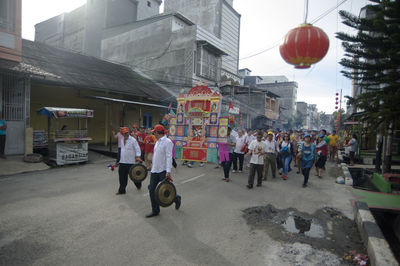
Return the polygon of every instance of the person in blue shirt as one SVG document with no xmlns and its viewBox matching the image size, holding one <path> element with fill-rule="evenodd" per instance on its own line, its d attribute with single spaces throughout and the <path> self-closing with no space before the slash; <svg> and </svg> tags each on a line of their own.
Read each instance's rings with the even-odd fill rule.
<svg viewBox="0 0 400 266">
<path fill-rule="evenodd" d="M 307 187 L 310 171 L 314 163 L 315 159 L 315 155 L 316 151 L 315 144 L 311 143 L 311 135 L 309 134 L 305 134 L 304 138 L 304 142 L 301 146 L 298 155 L 301 158 L 300 163 L 301 170 L 304 177 L 303 188 Z"/>
<path fill-rule="evenodd" d="M 6 138 L 6 134 L 7 124 L 5 120 L 3 119 L 1 111 L 0 112 L 0 158 L 6 159 L 5 155 L 4 151 L 5 151 Z"/>
</svg>

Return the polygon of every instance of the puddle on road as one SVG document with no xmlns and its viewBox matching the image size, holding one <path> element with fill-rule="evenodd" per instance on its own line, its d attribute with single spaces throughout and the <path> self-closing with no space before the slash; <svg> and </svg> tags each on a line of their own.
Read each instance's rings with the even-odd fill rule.
<svg viewBox="0 0 400 266">
<path fill-rule="evenodd" d="M 282 224 L 285 230 L 291 233 L 294 233 L 303 234 L 308 237 L 317 238 L 322 238 L 325 236 L 323 227 L 321 225 L 317 224 L 315 220 L 313 219 L 309 219 L 296 215 L 290 214 Z"/>
<path fill-rule="evenodd" d="M 264 230 L 271 238 L 288 243 L 298 243 L 308 244 L 317 249 L 330 251 L 342 258 L 346 252 L 356 250 L 360 253 L 367 254 L 359 234 L 354 221 L 348 218 L 335 208 L 327 207 L 318 210 L 312 214 L 301 212 L 293 208 L 285 209 L 278 209 L 270 205 L 253 207 L 243 210 L 243 216 L 252 228 Z"/>
</svg>

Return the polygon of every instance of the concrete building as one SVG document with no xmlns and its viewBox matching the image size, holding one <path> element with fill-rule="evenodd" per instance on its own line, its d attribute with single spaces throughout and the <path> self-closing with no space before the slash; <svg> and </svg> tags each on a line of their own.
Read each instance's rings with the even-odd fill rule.
<svg viewBox="0 0 400 266">
<path fill-rule="evenodd" d="M 307 110 L 308 104 L 305 102 L 296 102 L 296 111 L 298 115 L 297 114 L 296 118 L 302 118 L 303 120 L 302 127 L 304 127 L 306 125 L 307 121 Z"/>
<path fill-rule="evenodd" d="M 220 87 L 221 94 L 224 96 L 223 101 L 223 109 L 228 110 L 229 113 L 235 115 L 238 127 L 246 128 L 259 129 L 271 128 L 275 127 L 279 117 L 279 96 L 275 94 L 258 89 L 255 87 L 230 85 Z M 237 113 L 230 112 L 227 105 L 230 101 L 233 105 Z"/>
<path fill-rule="evenodd" d="M 165 12 L 176 12 L 180 13 L 189 19 L 195 24 L 216 37 L 221 41 L 223 46 L 222 50 L 226 52 L 227 56 L 222 57 L 221 72 L 221 76 L 239 82 L 240 79 L 238 75 L 239 55 L 240 29 L 240 22 L 241 16 L 233 7 L 233 0 L 210 0 L 206 1 L 192 0 L 165 0 Z"/>
<path fill-rule="evenodd" d="M 100 57 L 101 53 L 101 42 L 103 33 L 105 29 L 147 18 L 159 14 L 159 8 L 162 2 L 161 0 L 137 0 L 133 1 L 127 0 L 116 0 L 112 1 L 104 0 L 90 0 L 83 6 L 68 13 L 64 13 L 35 25 L 35 41 L 45 43 L 60 48 L 64 48 L 92 56 Z"/>
<path fill-rule="evenodd" d="M 253 86 L 255 85 L 259 88 L 263 90 L 271 92 L 279 96 L 279 100 L 281 108 L 280 111 L 280 119 L 283 127 L 287 124 L 289 119 L 294 118 L 296 114 L 296 110 L 297 90 L 298 86 L 297 82 L 290 81 L 284 76 L 248 76 L 250 77 L 245 77 L 244 82 L 245 85 Z"/>
<path fill-rule="evenodd" d="M 182 88 L 188 88 L 200 82 L 205 82 L 208 86 L 213 87 L 220 81 L 221 71 L 221 57 L 227 54 L 223 50 L 223 46 L 222 41 L 185 17 L 178 13 L 163 14 L 147 19 L 108 29 L 105 33 L 102 42 L 102 58 L 126 64 L 159 82 L 168 86 L 176 96 Z"/>
<path fill-rule="evenodd" d="M 239 80 L 237 71 L 239 50 L 240 15 L 232 8 L 232 1 L 215 0 L 199 5 L 200 1 L 166 1 L 165 6 L 166 13 L 159 15 L 160 0 L 142 1 L 119 0 L 115 1 L 101 0 L 88 1 L 86 5 L 71 12 L 50 19 L 36 25 L 36 31 L 35 40 L 59 47 L 65 48 L 111 61 L 121 63 L 129 66 L 142 74 L 169 88 L 171 93 L 177 96 L 182 88 L 187 88 L 199 83 L 205 83 L 211 87 L 217 86 L 222 76 L 233 81 Z"/>
<path fill-rule="evenodd" d="M 317 106 L 316 104 L 309 104 L 307 107 L 307 117 L 306 128 L 310 130 L 318 130 L 319 124 L 319 115 L 318 111 Z"/>
<path fill-rule="evenodd" d="M 0 69 L 0 111 L 7 124 L 5 152 L 6 155 L 24 154 L 26 145 L 26 136 L 29 135 L 29 89 L 26 77 L 22 74 L 9 71 L 3 71 Z M 21 0 L 2 0 L 0 3 L 0 68 L 5 64 L 18 65 L 22 60 L 21 17 Z"/>
<path fill-rule="evenodd" d="M 21 0 L 2 0 L 0 3 L 0 58 L 21 62 Z"/>
</svg>

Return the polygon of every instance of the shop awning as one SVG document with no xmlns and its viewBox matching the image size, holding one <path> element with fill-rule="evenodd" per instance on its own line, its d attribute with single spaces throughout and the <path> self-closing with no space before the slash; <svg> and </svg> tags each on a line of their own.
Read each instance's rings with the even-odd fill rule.
<svg viewBox="0 0 400 266">
<path fill-rule="evenodd" d="M 41 109 L 37 110 L 38 115 L 43 115 L 48 117 L 59 118 L 91 118 L 95 115 L 94 114 L 93 110 L 87 109 L 70 108 L 54 107 L 42 107 Z"/>
<path fill-rule="evenodd" d="M 119 99 L 112 98 L 100 96 L 87 96 L 85 97 L 96 99 L 107 101 L 114 102 L 122 103 L 139 105 L 155 107 L 161 108 L 165 108 L 167 109 L 170 107 L 168 106 L 160 105 L 156 104 L 141 102 L 132 101 Z"/>
</svg>

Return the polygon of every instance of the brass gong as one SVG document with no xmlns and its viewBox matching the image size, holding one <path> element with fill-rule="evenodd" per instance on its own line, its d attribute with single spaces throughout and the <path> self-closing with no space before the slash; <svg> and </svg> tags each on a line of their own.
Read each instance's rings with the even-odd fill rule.
<svg viewBox="0 0 400 266">
<path fill-rule="evenodd" d="M 164 180 L 158 184 L 155 190 L 155 199 L 158 204 L 162 207 L 167 207 L 174 203 L 176 195 L 176 189 L 174 185 L 170 181 L 166 180 Z"/>
<path fill-rule="evenodd" d="M 135 182 L 142 182 L 147 176 L 147 172 L 148 172 L 145 166 L 141 164 L 134 164 L 131 168 L 129 172 L 129 176 L 132 181 Z"/>
</svg>

